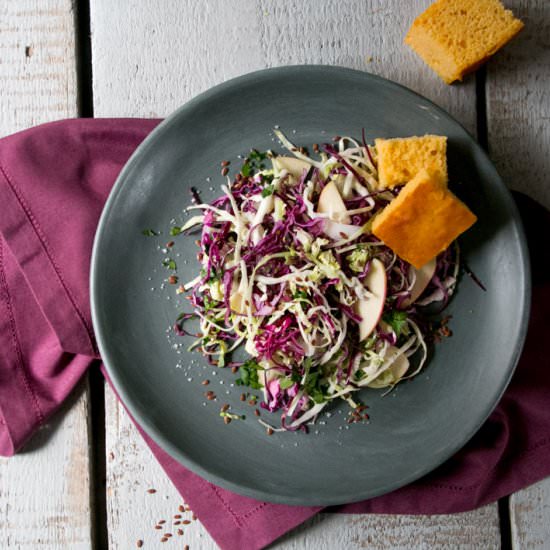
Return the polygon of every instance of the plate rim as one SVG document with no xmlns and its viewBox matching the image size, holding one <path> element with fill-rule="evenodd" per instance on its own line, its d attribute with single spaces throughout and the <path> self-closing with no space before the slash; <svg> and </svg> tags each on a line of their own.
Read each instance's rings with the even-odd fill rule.
<svg viewBox="0 0 550 550">
<path fill-rule="evenodd" d="M 448 112 L 424 96 L 399 83 L 368 72 L 339 66 L 315 64 L 311 65 L 291 65 L 257 70 L 233 78 L 211 87 L 188 100 L 159 123 L 136 148 L 119 173 L 105 203 L 95 232 L 90 265 L 90 301 L 92 321 L 98 348 L 110 382 L 118 398 L 132 418 L 154 442 L 180 464 L 207 481 L 240 495 L 277 504 L 304 506 L 327 506 L 357 502 L 386 494 L 415 481 L 437 468 L 465 446 L 485 422 L 500 401 L 516 369 L 526 338 L 531 307 L 531 273 L 528 248 L 522 221 L 515 201 L 489 156 L 468 130 Z M 494 172 L 495 178 L 503 192 L 503 198 L 510 211 L 518 237 L 520 252 L 520 265 L 524 280 L 521 299 L 522 312 L 517 340 L 514 349 L 506 366 L 507 374 L 502 380 L 496 399 L 484 408 L 484 413 L 467 436 L 460 438 L 460 442 L 450 446 L 445 458 L 392 483 L 388 483 L 374 491 L 367 488 L 356 493 L 351 499 L 341 497 L 333 500 L 270 493 L 243 483 L 236 483 L 217 474 L 194 460 L 162 434 L 139 410 L 128 396 L 114 366 L 111 362 L 108 346 L 109 336 L 102 331 L 97 305 L 100 282 L 98 271 L 99 253 L 103 236 L 107 230 L 108 224 L 107 220 L 117 197 L 121 192 L 128 175 L 140 159 L 162 133 L 178 120 L 181 115 L 203 101 L 239 86 L 252 84 L 259 78 L 296 73 L 315 72 L 319 71 L 357 76 L 401 91 L 416 97 L 433 108 L 435 113 L 459 126 L 467 136 L 473 149 Z"/>
</svg>

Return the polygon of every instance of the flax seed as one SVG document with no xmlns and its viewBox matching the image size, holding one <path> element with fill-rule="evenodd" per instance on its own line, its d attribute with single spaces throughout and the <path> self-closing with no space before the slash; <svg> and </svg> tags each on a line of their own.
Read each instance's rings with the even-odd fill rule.
<svg viewBox="0 0 550 550">
<path fill-rule="evenodd" d="M 177 532 L 178 535 L 181 536 L 185 533 L 183 531 L 182 529 L 178 529 Z"/>
<path fill-rule="evenodd" d="M 230 405 L 228 404 L 224 404 L 221 408 L 221 412 L 226 412 L 230 407 Z"/>
<path fill-rule="evenodd" d="M 183 520 L 182 523 L 184 525 L 188 525 L 192 522 L 189 520 Z"/>
<path fill-rule="evenodd" d="M 185 511 L 185 509 L 183 505 L 179 505 L 178 507 L 178 511 L 183 512 Z"/>
<path fill-rule="evenodd" d="M 231 423 L 231 418 L 226 416 L 225 418 L 224 416 L 224 423 L 227 424 Z M 183 523 L 185 523 L 184 521 Z"/>
<path fill-rule="evenodd" d="M 260 411 L 257 409 L 255 409 L 254 412 L 255 416 L 259 417 L 260 415 Z"/>
<path fill-rule="evenodd" d="M 169 284 L 173 284 L 171 285 L 177 284 L 178 280 L 178 277 L 174 275 L 170 275 L 168 279 Z"/>
<path fill-rule="evenodd" d="M 230 161 L 225 160 L 221 162 L 221 166 L 224 167 L 226 167 L 230 165 Z"/>
<path fill-rule="evenodd" d="M 209 385 L 210 382 L 207 378 L 206 380 L 204 380 L 200 383 L 205 386 Z"/>
<path fill-rule="evenodd" d="M 269 436 L 273 435 L 274 432 L 272 428 L 267 428 L 266 432 Z"/>
<path fill-rule="evenodd" d="M 180 525 L 181 523 L 181 521 L 177 520 L 179 521 L 176 521 L 172 524 L 175 526 Z"/>
<path fill-rule="evenodd" d="M 221 175 L 224 176 L 226 176 L 227 175 L 229 171 L 228 167 L 224 167 L 221 171 Z"/>
<path fill-rule="evenodd" d="M 240 396 L 240 401 L 244 401 L 246 400 L 246 396 L 243 392 Z"/>
<path fill-rule="evenodd" d="M 137 540 L 136 544 L 137 548 L 139 548 L 143 547 L 143 540 Z"/>
<path fill-rule="evenodd" d="M 159 522 L 158 520 L 158 525 L 162 525 L 166 523 L 166 520 L 160 520 Z"/>
<path fill-rule="evenodd" d="M 168 241 L 170 242 L 166 243 L 166 248 L 170 248 L 174 246 L 174 241 Z"/>
<path fill-rule="evenodd" d="M 156 490 L 153 488 L 151 488 L 147 490 L 147 493 L 152 494 L 156 493 Z"/>
<path fill-rule="evenodd" d="M 234 373 L 234 374 L 238 372 L 238 367 L 234 366 L 231 369 L 232 373 Z"/>
</svg>

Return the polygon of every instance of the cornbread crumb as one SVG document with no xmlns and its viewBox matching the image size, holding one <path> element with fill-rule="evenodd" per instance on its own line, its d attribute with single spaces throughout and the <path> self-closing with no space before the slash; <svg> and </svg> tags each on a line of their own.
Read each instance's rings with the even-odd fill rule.
<svg viewBox="0 0 550 550">
<path fill-rule="evenodd" d="M 499 0 L 438 0 L 416 18 L 405 38 L 405 42 L 448 84 L 463 79 L 464 75 L 476 69 L 521 31 L 524 25 L 510 10 L 506 10 Z"/>
<path fill-rule="evenodd" d="M 374 220 L 372 229 L 373 233 L 395 252 L 401 258 L 417 268 L 421 267 L 448 247 L 450 243 L 471 226 L 477 218 L 448 188 L 440 172 L 429 172 L 423 169 L 405 186 L 397 197 Z"/>
<path fill-rule="evenodd" d="M 440 172 L 446 183 L 447 179 L 447 167 L 446 156 L 447 138 L 443 136 L 426 135 L 422 137 L 395 138 L 391 139 L 376 139 L 375 143 L 378 157 L 378 174 L 380 186 L 384 188 L 405 184 L 424 168 L 434 172 Z"/>
</svg>

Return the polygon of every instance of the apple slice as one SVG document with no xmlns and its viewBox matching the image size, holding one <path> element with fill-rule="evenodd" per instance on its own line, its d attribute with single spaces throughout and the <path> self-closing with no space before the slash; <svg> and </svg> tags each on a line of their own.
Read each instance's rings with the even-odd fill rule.
<svg viewBox="0 0 550 550">
<path fill-rule="evenodd" d="M 387 289 L 387 279 L 384 264 L 376 258 L 372 260 L 369 272 L 364 280 L 364 284 L 372 296 L 365 299 L 358 299 L 354 306 L 354 310 L 362 319 L 359 325 L 359 331 L 360 341 L 365 340 L 372 332 L 380 320 L 384 306 Z"/>
<path fill-rule="evenodd" d="M 293 157 L 279 156 L 272 159 L 272 163 L 275 170 L 278 172 L 285 170 L 295 178 L 299 178 L 304 174 L 304 170 L 308 170 L 312 167 L 307 161 Z"/>
<path fill-rule="evenodd" d="M 411 290 L 411 296 L 402 302 L 402 307 L 408 307 L 416 301 L 424 291 L 433 277 L 436 269 L 436 259 L 434 258 L 418 269 L 411 266 L 411 268 L 416 274 L 416 278 Z"/>
<path fill-rule="evenodd" d="M 345 224 L 349 224 L 351 220 L 336 184 L 331 180 L 323 189 L 320 194 L 318 201 L 317 210 L 320 213 L 324 213 L 328 214 L 330 219 L 336 222 L 340 222 Z"/>
<path fill-rule="evenodd" d="M 398 380 L 404 376 L 409 368 L 410 364 L 408 359 L 403 353 L 396 358 L 389 368 L 394 380 Z M 389 346 L 386 351 L 385 360 L 388 361 L 393 359 L 400 350 L 394 346 Z M 385 387 L 388 385 L 379 382 L 375 379 L 367 385 L 372 388 L 380 388 Z"/>
<path fill-rule="evenodd" d="M 245 313 L 245 307 L 244 303 L 243 296 L 239 291 L 232 293 L 230 300 L 230 306 L 231 310 L 241 314 Z"/>
<path fill-rule="evenodd" d="M 324 229 L 325 234 L 334 240 L 338 241 L 342 239 L 348 238 L 357 233 L 361 228 L 360 226 L 345 224 L 326 219 Z"/>
</svg>

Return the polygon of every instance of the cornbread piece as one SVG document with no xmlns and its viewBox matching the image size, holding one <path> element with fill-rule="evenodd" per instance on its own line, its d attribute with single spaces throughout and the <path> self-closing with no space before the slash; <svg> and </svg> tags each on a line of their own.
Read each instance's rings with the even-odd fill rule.
<svg viewBox="0 0 550 550">
<path fill-rule="evenodd" d="M 405 42 L 448 84 L 462 79 L 464 75 L 476 69 L 516 35 L 524 26 L 520 20 L 516 19 L 510 10 L 506 10 L 499 0 L 438 0 L 416 18 L 405 38 Z"/>
<path fill-rule="evenodd" d="M 423 170 L 404 187 L 399 195 L 375 218 L 372 228 L 373 233 L 395 252 L 398 256 L 419 269 L 437 255 L 448 247 L 450 243 L 471 226 L 478 218 L 446 187 L 446 182 L 439 172 L 430 172 Z"/>
<path fill-rule="evenodd" d="M 422 137 L 417 137 L 386 139 L 376 139 L 375 143 L 378 156 L 378 173 L 380 186 L 384 188 L 405 184 L 409 181 L 421 170 L 425 168 L 433 172 L 439 171 L 447 182 L 447 169 L 446 154 L 447 138 L 442 136 L 427 135 Z"/>
</svg>

